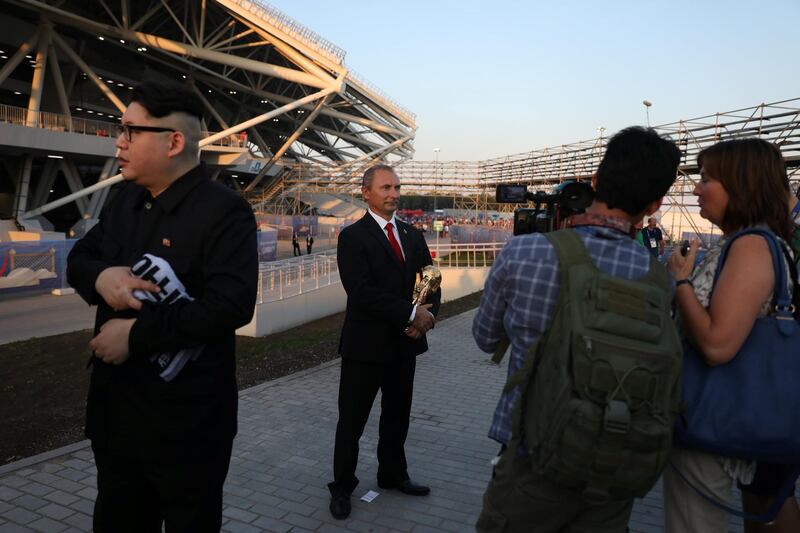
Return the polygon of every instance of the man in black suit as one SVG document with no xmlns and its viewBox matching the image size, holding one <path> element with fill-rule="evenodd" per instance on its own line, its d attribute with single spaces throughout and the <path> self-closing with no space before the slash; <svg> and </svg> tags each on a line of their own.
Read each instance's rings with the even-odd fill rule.
<svg viewBox="0 0 800 533">
<path fill-rule="evenodd" d="M 133 90 L 133 100 L 122 116 L 116 147 L 124 182 L 93 229 L 73 247 L 68 259 L 67 279 L 88 304 L 97 306 L 94 336 L 90 343 L 92 372 L 87 402 L 86 434 L 90 438 L 97 468 L 97 490 L 93 526 L 94 532 L 154 533 L 163 531 L 219 532 L 222 518 L 222 492 L 237 426 L 237 389 L 235 371 L 235 330 L 250 321 L 255 304 L 258 272 L 256 225 L 251 207 L 240 195 L 210 179 L 198 153 L 203 105 L 188 87 L 145 83 Z"/>
<path fill-rule="evenodd" d="M 296 231 L 293 231 L 292 237 L 293 255 L 294 256 L 302 256 L 299 243 L 299 239 Z"/>
<path fill-rule="evenodd" d="M 342 360 L 338 405 L 339 411 L 334 454 L 334 481 L 328 485 L 332 496 L 329 510 L 336 519 L 348 518 L 351 510 L 350 497 L 359 481 L 355 474 L 359 449 L 358 444 L 378 390 L 382 392 L 378 450 L 378 486 L 385 489 L 395 489 L 410 495 L 428 495 L 430 488 L 411 482 L 408 474 L 404 446 L 408 431 L 415 369 L 415 357 L 428 350 L 425 334 L 434 324 L 440 301 L 440 290 L 430 296 L 430 303 L 414 306 L 411 301 L 417 275 L 432 259 L 422 234 L 411 226 L 394 218 L 400 195 L 400 182 L 392 168 L 386 165 L 375 165 L 364 173 L 361 192 L 368 204 L 368 211 L 362 219 L 343 230 L 339 236 L 337 254 L 340 276 L 348 297 L 339 350 Z"/>
</svg>

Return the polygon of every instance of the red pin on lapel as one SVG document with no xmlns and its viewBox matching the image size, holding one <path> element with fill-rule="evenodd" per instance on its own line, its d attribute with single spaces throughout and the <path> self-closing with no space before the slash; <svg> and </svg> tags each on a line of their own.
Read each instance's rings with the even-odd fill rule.
<svg viewBox="0 0 800 533">
<path fill-rule="evenodd" d="M 171 247 L 171 243 L 170 239 L 166 238 L 163 238 L 162 241 L 162 245 L 165 247 Z"/>
</svg>

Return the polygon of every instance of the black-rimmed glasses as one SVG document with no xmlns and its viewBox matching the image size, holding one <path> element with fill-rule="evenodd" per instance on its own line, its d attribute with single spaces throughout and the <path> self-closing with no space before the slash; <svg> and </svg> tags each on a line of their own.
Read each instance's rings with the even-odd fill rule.
<svg viewBox="0 0 800 533">
<path fill-rule="evenodd" d="M 178 131 L 172 128 L 129 124 L 121 124 L 117 126 L 118 136 L 123 137 L 126 141 L 131 142 L 133 141 L 133 133 L 138 131 L 153 132 L 173 132 Z"/>
</svg>

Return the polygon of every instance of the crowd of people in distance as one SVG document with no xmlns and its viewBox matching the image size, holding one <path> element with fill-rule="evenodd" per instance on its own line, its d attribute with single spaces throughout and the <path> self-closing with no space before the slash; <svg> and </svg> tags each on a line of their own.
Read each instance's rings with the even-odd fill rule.
<svg viewBox="0 0 800 533">
<path fill-rule="evenodd" d="M 424 234 L 434 233 L 434 221 L 441 221 L 442 225 L 442 236 L 449 236 L 450 228 L 455 225 L 462 225 L 481 226 L 493 228 L 513 229 L 513 218 L 505 218 L 454 216 L 439 216 L 426 214 L 421 216 L 404 217 L 398 214 L 398 218 L 410 224 Z"/>
</svg>

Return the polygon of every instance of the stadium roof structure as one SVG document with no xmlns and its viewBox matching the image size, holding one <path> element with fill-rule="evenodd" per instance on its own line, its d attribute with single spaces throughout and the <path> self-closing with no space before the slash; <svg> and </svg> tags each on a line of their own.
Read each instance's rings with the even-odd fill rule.
<svg viewBox="0 0 800 533">
<path fill-rule="evenodd" d="M 58 205 L 75 201 L 80 215 L 95 218 L 102 204 L 102 190 L 116 171 L 113 141 L 128 91 L 142 79 L 189 83 L 205 106 L 204 126 L 210 132 L 202 142 L 204 159 L 220 178 L 247 193 L 279 179 L 283 169 L 299 162 L 326 168 L 367 164 L 380 159 L 394 164 L 414 156 L 415 115 L 351 70 L 344 62 L 346 52 L 261 0 L 0 0 L 0 155 L 19 157 L 0 168 L 16 185 L 13 215 L 25 219 L 55 206 L 48 192 L 56 181 L 66 183 L 69 189 Z M 18 128 L 46 130 L 33 135 Z"/>
</svg>

